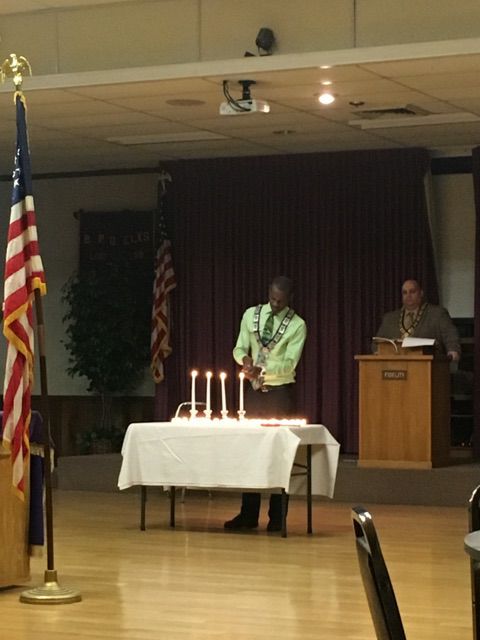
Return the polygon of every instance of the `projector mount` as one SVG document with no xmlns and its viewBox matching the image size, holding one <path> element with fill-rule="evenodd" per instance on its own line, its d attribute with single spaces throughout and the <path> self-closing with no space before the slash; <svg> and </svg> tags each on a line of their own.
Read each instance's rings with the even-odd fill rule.
<svg viewBox="0 0 480 640">
<path fill-rule="evenodd" d="M 229 116 L 235 115 L 250 114 L 258 112 L 261 113 L 270 113 L 270 106 L 266 101 L 253 99 L 251 97 L 250 90 L 250 86 L 256 84 L 256 82 L 252 80 L 239 80 L 238 82 L 242 87 L 242 96 L 240 99 L 236 99 L 230 94 L 228 86 L 228 80 L 223 80 L 223 91 L 226 101 L 221 103 L 219 111 L 220 115 Z"/>
<path fill-rule="evenodd" d="M 228 80 L 223 80 L 223 92 L 226 99 L 231 108 L 235 111 L 242 112 L 247 112 L 251 110 L 247 107 L 243 105 L 231 95 L 229 91 Z M 238 82 L 242 87 L 242 101 L 250 101 L 251 99 L 250 86 L 257 83 L 253 80 L 239 80 Z"/>
</svg>

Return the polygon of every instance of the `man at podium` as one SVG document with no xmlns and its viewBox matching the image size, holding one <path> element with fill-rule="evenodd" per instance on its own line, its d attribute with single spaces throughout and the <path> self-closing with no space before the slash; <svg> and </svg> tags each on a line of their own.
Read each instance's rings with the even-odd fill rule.
<svg viewBox="0 0 480 640">
<path fill-rule="evenodd" d="M 438 353 L 446 354 L 451 360 L 456 361 L 460 360 L 461 349 L 457 330 L 451 319 L 447 310 L 441 306 L 430 304 L 424 300 L 424 293 L 419 283 L 415 280 L 406 280 L 402 286 L 402 307 L 393 311 L 386 313 L 383 317 L 381 325 L 375 336 L 392 339 L 403 339 L 407 337 L 428 338 L 435 338 L 435 347 Z"/>
</svg>

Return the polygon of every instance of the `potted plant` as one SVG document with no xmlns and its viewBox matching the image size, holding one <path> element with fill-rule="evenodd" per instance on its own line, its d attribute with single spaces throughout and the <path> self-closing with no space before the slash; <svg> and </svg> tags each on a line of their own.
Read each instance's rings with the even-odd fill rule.
<svg viewBox="0 0 480 640">
<path fill-rule="evenodd" d="M 131 261 L 114 260 L 94 263 L 69 279 L 62 289 L 62 299 L 68 309 L 62 320 L 66 326 L 64 343 L 69 355 L 69 366 L 67 371 L 70 376 L 84 376 L 88 381 L 88 391 L 98 395 L 101 402 L 101 412 L 97 423 L 80 437 L 82 449 L 91 451 L 102 442 L 105 450 L 105 442 L 110 442 L 112 450 L 119 450 L 122 434 L 112 421 L 112 396 L 128 393 L 135 388 L 141 379 L 149 359 L 150 311 L 146 304 L 144 284 L 137 281 L 141 274 L 133 268 Z"/>
<path fill-rule="evenodd" d="M 113 424 L 103 426 L 99 425 L 89 430 L 78 432 L 76 439 L 77 448 L 80 454 L 100 454 L 116 452 L 120 451 L 124 435 L 124 430 Z"/>
</svg>

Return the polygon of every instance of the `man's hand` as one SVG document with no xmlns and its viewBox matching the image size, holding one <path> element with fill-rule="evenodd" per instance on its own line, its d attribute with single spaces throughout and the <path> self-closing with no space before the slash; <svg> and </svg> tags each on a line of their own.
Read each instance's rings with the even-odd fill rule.
<svg viewBox="0 0 480 640">
<path fill-rule="evenodd" d="M 261 368 L 257 366 L 254 366 L 252 358 L 245 356 L 243 359 L 243 366 L 242 370 L 248 380 L 252 380 L 258 378 L 261 372 Z"/>
<path fill-rule="evenodd" d="M 456 351 L 448 351 L 447 354 L 447 356 L 450 361 L 457 362 L 460 360 L 460 354 Z"/>
<path fill-rule="evenodd" d="M 243 367 L 242 371 L 244 372 L 246 378 L 249 380 L 257 379 L 260 376 L 261 372 L 261 368 L 257 366 L 249 365 Z"/>
</svg>

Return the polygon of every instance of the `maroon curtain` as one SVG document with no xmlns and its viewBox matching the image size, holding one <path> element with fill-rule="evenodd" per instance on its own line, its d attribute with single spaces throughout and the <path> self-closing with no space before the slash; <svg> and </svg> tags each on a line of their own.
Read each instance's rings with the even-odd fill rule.
<svg viewBox="0 0 480 640">
<path fill-rule="evenodd" d="M 296 388 L 298 412 L 312 422 L 325 424 L 342 445 L 344 453 L 358 451 L 357 404 L 357 368 L 353 355 L 368 352 L 383 312 L 399 305 L 401 283 L 406 277 L 419 278 L 433 303 L 438 297 L 423 181 L 430 162 L 426 150 L 408 149 L 184 161 L 168 166 L 173 179 L 169 205 L 171 232 L 178 286 L 173 293 L 173 353 L 167 362 L 168 410 L 157 418 L 169 418 L 178 402 L 189 398 L 188 372 L 193 368 L 227 371 L 229 408 L 236 411 L 236 391 L 232 382 L 238 370 L 231 356 L 244 308 L 267 300 L 267 286 L 274 275 L 292 276 L 296 285 L 294 308 L 307 322 L 308 338 L 298 371 Z"/>
<path fill-rule="evenodd" d="M 480 370 L 480 147 L 475 147 L 472 152 L 472 172 L 473 176 L 476 216 L 475 262 L 475 285 L 474 308 L 474 404 L 473 408 L 474 414 L 473 445 L 473 449 L 475 457 L 480 456 L 480 377 L 478 373 Z"/>
</svg>

